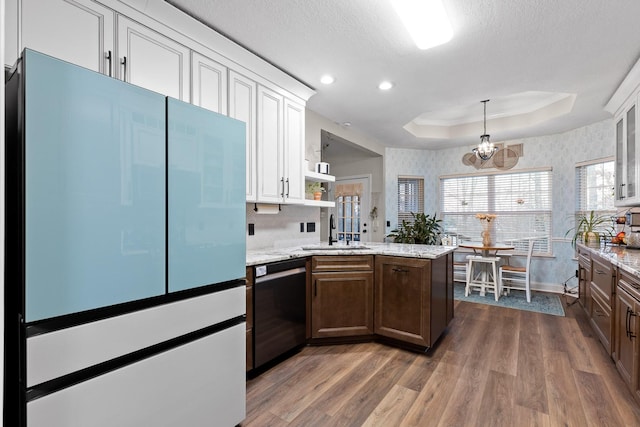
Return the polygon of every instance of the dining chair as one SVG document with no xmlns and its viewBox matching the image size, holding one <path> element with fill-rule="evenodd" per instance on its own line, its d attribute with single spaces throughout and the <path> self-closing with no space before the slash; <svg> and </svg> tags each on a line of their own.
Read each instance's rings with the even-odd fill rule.
<svg viewBox="0 0 640 427">
<path fill-rule="evenodd" d="M 530 277 L 530 266 L 535 240 L 531 239 L 529 242 L 526 261 L 524 266 L 505 265 L 501 265 L 499 269 L 499 276 L 500 288 L 508 294 L 512 289 L 525 291 L 527 302 L 531 302 Z"/>
<path fill-rule="evenodd" d="M 472 291 L 476 289 L 480 291 L 480 295 L 484 296 L 487 290 L 494 293 L 495 300 L 498 301 L 501 293 L 500 282 L 498 278 L 498 271 L 501 258 L 494 256 L 489 257 L 477 255 L 469 255 L 467 258 L 467 273 L 465 291 L 465 296 L 469 296 Z"/>
</svg>

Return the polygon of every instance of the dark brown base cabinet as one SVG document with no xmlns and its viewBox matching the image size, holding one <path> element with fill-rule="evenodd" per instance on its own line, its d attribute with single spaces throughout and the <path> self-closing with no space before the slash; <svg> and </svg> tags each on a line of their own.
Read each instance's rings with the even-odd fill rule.
<svg viewBox="0 0 640 427">
<path fill-rule="evenodd" d="M 590 297 L 591 267 L 591 256 L 589 250 L 579 245 L 577 249 L 578 257 L 578 273 L 579 295 L 579 299 L 580 303 L 586 311 L 589 311 L 588 304 Z"/>
<path fill-rule="evenodd" d="M 593 254 L 591 258 L 592 265 L 590 287 L 589 286 L 590 298 L 588 305 L 587 312 L 591 320 L 591 324 L 600 340 L 610 356 L 613 351 L 614 323 L 612 317 L 614 314 L 613 307 L 615 295 L 616 271 L 610 262 L 597 255 Z"/>
<path fill-rule="evenodd" d="M 375 334 L 380 336 L 426 349 L 432 346 L 447 326 L 453 312 L 448 303 L 452 296 L 452 280 L 450 268 L 451 258 L 446 256 L 436 259 L 425 259 L 384 256 L 376 256 L 375 323 Z"/>
<path fill-rule="evenodd" d="M 637 335 L 640 330 L 640 284 L 638 280 L 621 270 L 619 277 L 616 298 L 615 346 L 614 359 L 619 373 L 638 401 L 640 401 L 640 349 Z"/>
<path fill-rule="evenodd" d="M 311 297 L 311 338 L 327 338 L 369 336 L 374 333 L 374 315 L 373 311 L 374 295 L 374 288 L 373 255 L 351 256 L 312 256 Z"/>
</svg>

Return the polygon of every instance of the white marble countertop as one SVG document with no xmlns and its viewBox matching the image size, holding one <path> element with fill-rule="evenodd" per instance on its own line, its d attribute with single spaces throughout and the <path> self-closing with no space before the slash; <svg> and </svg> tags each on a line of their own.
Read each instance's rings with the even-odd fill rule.
<svg viewBox="0 0 640 427">
<path fill-rule="evenodd" d="M 330 246 L 326 242 L 286 248 L 253 250 L 247 251 L 246 258 L 246 265 L 249 266 L 279 261 L 316 255 L 383 255 L 418 258 L 435 259 L 452 252 L 456 250 L 457 246 L 423 245 L 388 243 L 366 243 L 352 242 L 349 246 L 342 243 L 335 243 Z"/>
<path fill-rule="evenodd" d="M 625 246 L 602 245 L 599 247 L 590 247 L 582 245 L 592 252 L 605 258 L 610 260 L 613 265 L 617 266 L 636 277 L 640 278 L 640 249 L 632 249 Z"/>
</svg>

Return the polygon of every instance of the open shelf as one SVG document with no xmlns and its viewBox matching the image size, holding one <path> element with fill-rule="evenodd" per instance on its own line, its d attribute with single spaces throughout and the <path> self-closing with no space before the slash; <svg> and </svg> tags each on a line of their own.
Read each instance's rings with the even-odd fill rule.
<svg viewBox="0 0 640 427">
<path fill-rule="evenodd" d="M 305 206 L 322 207 L 335 207 L 335 202 L 325 201 L 321 200 L 321 201 L 306 199 L 304 203 Z"/>
<path fill-rule="evenodd" d="M 305 171 L 305 180 L 309 181 L 322 182 L 335 182 L 335 176 L 331 175 L 318 173 L 311 171 Z"/>
</svg>

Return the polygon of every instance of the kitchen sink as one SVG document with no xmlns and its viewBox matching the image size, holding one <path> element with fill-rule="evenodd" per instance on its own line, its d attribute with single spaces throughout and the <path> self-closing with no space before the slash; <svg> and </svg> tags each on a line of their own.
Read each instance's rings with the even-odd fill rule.
<svg viewBox="0 0 640 427">
<path fill-rule="evenodd" d="M 318 245 L 314 245 L 302 246 L 302 250 L 363 250 L 370 249 L 369 247 L 357 244 L 353 245 L 347 245 L 343 244 L 335 245 L 322 244 Z"/>
</svg>

